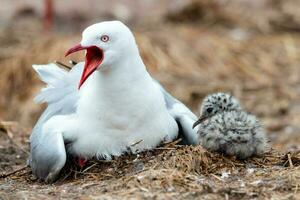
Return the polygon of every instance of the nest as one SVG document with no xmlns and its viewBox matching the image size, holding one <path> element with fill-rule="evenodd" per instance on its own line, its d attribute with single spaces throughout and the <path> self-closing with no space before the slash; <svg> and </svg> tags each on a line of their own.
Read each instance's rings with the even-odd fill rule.
<svg viewBox="0 0 300 200">
<path fill-rule="evenodd" d="M 79 188 L 83 190 L 91 188 L 98 188 L 102 194 L 98 197 L 109 196 L 113 198 L 121 195 L 125 197 L 135 196 L 148 197 L 154 194 L 165 194 L 166 196 L 175 197 L 174 194 L 179 192 L 182 199 L 186 195 L 191 195 L 196 194 L 201 195 L 214 194 L 223 196 L 225 194 L 233 197 L 241 195 L 246 196 L 262 195 L 259 188 L 264 187 L 271 193 L 274 189 L 269 189 L 270 183 L 273 187 L 278 188 L 277 184 L 285 184 L 285 190 L 297 190 L 297 182 L 299 179 L 300 152 L 291 152 L 283 154 L 273 150 L 260 157 L 242 161 L 232 157 L 228 157 L 207 151 L 200 146 L 180 146 L 173 143 L 171 144 L 166 144 L 153 150 L 144 152 L 134 155 L 124 155 L 108 161 L 90 160 L 84 168 L 78 168 L 71 159 L 61 173 L 59 178 L 55 184 L 55 190 L 64 188 L 68 190 L 75 187 Z M 2 175 L 6 180 L 12 180 L 17 184 L 26 184 L 29 189 L 33 185 L 40 185 L 39 181 L 32 175 L 30 168 L 21 168 L 10 174 Z M 251 187 L 241 189 L 239 185 L 233 184 L 238 180 L 245 183 L 250 183 Z M 296 180 L 289 180 L 289 176 L 295 176 Z M 276 180 L 279 172 L 282 180 Z M 224 187 L 227 183 L 231 187 Z M 53 191 L 49 187 L 48 191 Z"/>
</svg>

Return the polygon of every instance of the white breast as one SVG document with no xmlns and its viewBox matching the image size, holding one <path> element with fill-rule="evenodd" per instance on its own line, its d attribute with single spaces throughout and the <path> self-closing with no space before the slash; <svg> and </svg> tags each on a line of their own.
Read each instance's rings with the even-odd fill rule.
<svg viewBox="0 0 300 200">
<path fill-rule="evenodd" d="M 178 128 L 176 122 L 168 112 L 161 91 L 153 82 L 148 73 L 141 73 L 137 78 L 133 79 L 122 76 L 122 78 L 114 77 L 114 81 L 108 80 L 112 77 L 106 75 L 104 76 L 99 72 L 95 72 L 85 84 L 81 92 L 81 97 L 79 101 L 77 113 L 75 118 L 77 122 L 75 124 L 77 131 L 70 132 L 65 130 L 64 137 L 71 138 L 74 142 L 69 151 L 78 156 L 88 158 L 94 156 L 108 158 L 112 155 L 117 156 L 130 149 L 134 151 L 154 148 L 164 140 L 172 140 L 178 135 Z M 132 145 L 138 142 L 138 144 Z"/>
</svg>

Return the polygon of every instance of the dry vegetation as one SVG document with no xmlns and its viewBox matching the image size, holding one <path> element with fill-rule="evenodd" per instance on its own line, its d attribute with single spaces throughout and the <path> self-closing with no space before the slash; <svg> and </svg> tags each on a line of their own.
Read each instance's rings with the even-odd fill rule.
<svg viewBox="0 0 300 200">
<path fill-rule="evenodd" d="M 243 18 L 249 14 L 242 15 L 244 7 L 238 4 L 228 4 L 220 11 L 219 4 L 194 1 L 192 6 L 168 15 L 165 23 L 154 28 L 136 27 L 135 34 L 144 60 L 151 74 L 162 82 L 171 93 L 197 112 L 198 104 L 207 93 L 218 91 L 227 91 L 237 96 L 248 111 L 258 116 L 266 127 L 273 149 L 261 158 L 254 158 L 243 161 L 208 152 L 200 147 L 184 147 L 173 144 L 163 144 L 160 148 L 137 155 L 125 155 L 109 162 L 101 161 L 90 161 L 84 169 L 77 168 L 72 165 L 66 167 L 57 183 L 53 185 L 46 185 L 36 180 L 31 174 L 30 169 L 24 167 L 28 151 L 28 139 L 31 129 L 41 110 L 40 106 L 33 104 L 32 99 L 42 85 L 31 68 L 31 63 L 45 63 L 57 60 L 67 63 L 63 55 L 64 51 L 79 40 L 79 35 L 55 35 L 41 36 L 39 28 L 33 20 L 25 20 L 0 31 L 0 64 L 1 68 L 0 81 L 0 152 L 0 199 L 23 198 L 42 199 L 46 198 L 55 199 L 68 197 L 86 199 L 121 199 L 125 198 L 190 199 L 195 198 L 216 199 L 220 198 L 231 199 L 250 199 L 254 198 L 265 199 L 299 199 L 300 193 L 300 68 L 300 34 L 296 31 L 299 27 L 297 13 L 292 11 L 291 1 L 278 1 L 274 0 L 264 5 L 269 12 L 263 13 L 260 8 L 253 17 Z M 81 60 L 83 55 L 75 55 L 74 60 Z M 263 24 L 256 22 L 256 17 L 263 20 Z M 271 2 L 275 3 L 273 8 L 267 7 Z M 185 23 L 192 18 L 194 23 Z M 24 36 L 24 26 L 28 30 Z"/>
</svg>

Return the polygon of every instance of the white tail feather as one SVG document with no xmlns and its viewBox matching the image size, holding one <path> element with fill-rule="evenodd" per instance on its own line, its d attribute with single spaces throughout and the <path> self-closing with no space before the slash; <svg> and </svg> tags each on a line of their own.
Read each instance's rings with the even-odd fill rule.
<svg viewBox="0 0 300 200">
<path fill-rule="evenodd" d="M 80 75 L 83 69 L 83 64 L 79 63 L 72 68 L 69 72 L 65 70 L 60 68 L 56 64 L 52 63 L 51 64 L 41 65 L 33 65 L 33 69 L 37 72 L 41 80 L 47 84 L 46 87 L 42 88 L 40 92 L 33 100 L 37 103 L 45 103 L 45 102 L 49 105 L 40 118 L 36 126 L 38 126 L 43 123 L 51 117 L 58 114 L 67 114 L 75 112 L 77 100 L 78 100 L 78 91 L 77 86 L 79 81 Z"/>
</svg>

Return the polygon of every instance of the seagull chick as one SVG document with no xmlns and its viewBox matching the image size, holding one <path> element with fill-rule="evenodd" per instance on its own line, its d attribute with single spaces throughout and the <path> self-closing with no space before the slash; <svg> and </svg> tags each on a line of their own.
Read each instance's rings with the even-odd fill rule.
<svg viewBox="0 0 300 200">
<path fill-rule="evenodd" d="M 261 155 L 266 151 L 267 141 L 264 130 L 260 123 L 256 117 L 243 111 L 237 99 L 228 94 L 222 93 L 215 93 L 207 96 L 203 101 L 200 112 L 200 119 L 194 123 L 194 127 L 199 125 L 198 132 L 199 140 L 201 145 L 210 151 L 213 151 L 236 157 L 240 159 L 245 159 L 257 155 Z"/>
</svg>

